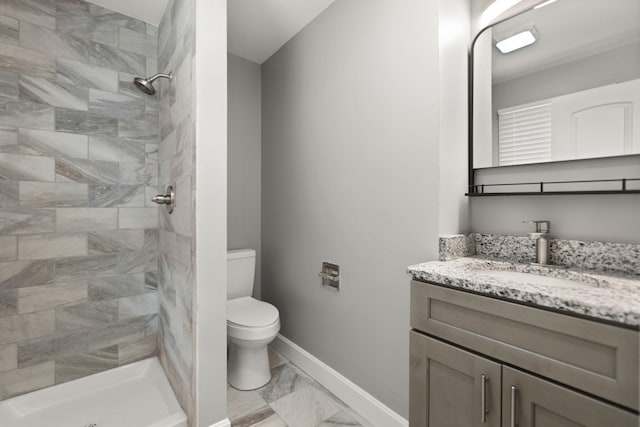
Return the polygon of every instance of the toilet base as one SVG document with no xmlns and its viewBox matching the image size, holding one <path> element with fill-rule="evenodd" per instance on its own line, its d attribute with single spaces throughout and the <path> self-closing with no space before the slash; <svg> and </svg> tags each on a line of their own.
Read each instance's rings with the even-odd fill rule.
<svg viewBox="0 0 640 427">
<path fill-rule="evenodd" d="M 259 347 L 238 345 L 229 341 L 228 370 L 227 380 L 229 384 L 233 387 L 240 390 L 253 390 L 262 387 L 270 381 L 271 375 L 269 364 L 267 345 L 265 344 Z"/>
</svg>

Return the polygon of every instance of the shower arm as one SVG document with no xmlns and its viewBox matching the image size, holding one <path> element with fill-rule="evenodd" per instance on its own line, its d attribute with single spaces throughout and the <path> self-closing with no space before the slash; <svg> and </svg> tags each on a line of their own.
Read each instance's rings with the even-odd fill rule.
<svg viewBox="0 0 640 427">
<path fill-rule="evenodd" d="M 173 77 L 172 73 L 171 72 L 169 73 L 158 73 L 152 76 L 147 79 L 150 83 L 152 83 L 159 78 L 166 78 L 171 80 Z"/>
</svg>

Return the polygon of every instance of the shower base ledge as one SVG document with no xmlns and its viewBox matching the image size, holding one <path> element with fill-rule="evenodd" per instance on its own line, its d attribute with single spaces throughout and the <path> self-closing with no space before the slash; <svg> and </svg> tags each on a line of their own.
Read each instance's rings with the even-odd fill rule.
<svg viewBox="0 0 640 427">
<path fill-rule="evenodd" d="M 5 427 L 187 427 L 187 418 L 177 401 L 158 359 L 154 357 L 134 363 L 16 397 L 0 402 L 0 426 Z"/>
</svg>

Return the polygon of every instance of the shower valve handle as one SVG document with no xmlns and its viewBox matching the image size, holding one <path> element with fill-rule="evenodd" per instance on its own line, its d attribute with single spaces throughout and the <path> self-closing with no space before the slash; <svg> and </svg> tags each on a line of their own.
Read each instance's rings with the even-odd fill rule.
<svg viewBox="0 0 640 427">
<path fill-rule="evenodd" d="M 168 186 L 166 190 L 166 195 L 158 195 L 151 197 L 151 201 L 156 203 L 160 205 L 166 205 L 167 210 L 170 215 L 172 213 L 175 206 L 175 192 L 173 186 Z"/>
<path fill-rule="evenodd" d="M 162 195 L 157 195 L 151 198 L 152 201 L 158 204 L 171 204 L 171 198 L 170 196 Z"/>
</svg>

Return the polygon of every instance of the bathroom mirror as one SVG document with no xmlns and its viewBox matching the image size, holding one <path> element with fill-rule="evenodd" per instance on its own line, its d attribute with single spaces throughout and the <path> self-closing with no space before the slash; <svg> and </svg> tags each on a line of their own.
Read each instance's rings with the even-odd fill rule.
<svg viewBox="0 0 640 427">
<path fill-rule="evenodd" d="M 472 66 L 470 106 L 470 183 L 473 184 L 473 169 L 640 154 L 640 0 L 558 0 L 545 3 L 483 29 L 473 41 L 471 53 Z"/>
</svg>

